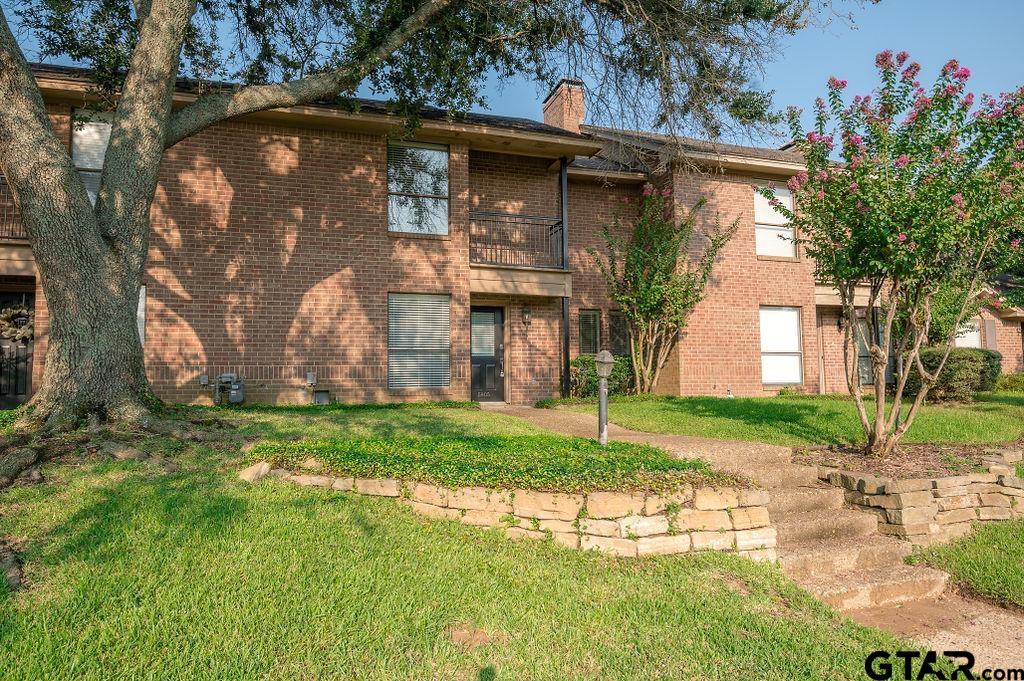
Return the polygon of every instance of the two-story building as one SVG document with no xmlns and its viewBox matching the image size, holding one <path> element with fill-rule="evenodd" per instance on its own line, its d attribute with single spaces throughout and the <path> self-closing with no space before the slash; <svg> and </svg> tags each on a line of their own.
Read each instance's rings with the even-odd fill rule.
<svg viewBox="0 0 1024 681">
<path fill-rule="evenodd" d="M 167 150 L 152 211 L 152 236 L 138 312 L 149 377 L 158 395 L 171 401 L 208 401 L 210 393 L 199 378 L 230 371 L 245 378 L 250 400 L 277 402 L 467 399 L 527 403 L 565 390 L 570 357 L 606 348 L 619 355 L 629 346 L 625 325 L 587 248 L 602 246 L 601 229 L 617 216 L 628 224 L 646 182 L 671 187 L 677 207 L 688 207 L 705 196 L 701 222 L 739 220 L 739 230 L 723 251 L 708 289 L 664 374 L 660 390 L 669 394 L 762 395 L 788 385 L 806 392 L 845 391 L 836 297 L 814 281 L 812 264 L 789 238 L 793 232 L 755 190 L 761 186 L 782 187 L 801 164 L 792 151 L 699 143 L 673 145 L 660 136 L 585 125 L 581 84 L 563 80 L 544 102 L 543 122 L 479 114 L 452 117 L 428 108 L 413 140 L 401 139 L 402 121 L 377 102 L 361 102 L 357 111 L 326 104 L 265 112 L 217 125 Z M 36 337 L 32 347 L 6 342 L 0 398 L 10 405 L 24 400 L 41 375 L 48 317 L 28 246 L 8 188 L 0 181 L 0 307 L 19 301 L 36 308 Z M 39 67 L 36 72 L 56 130 L 64 138 L 87 187 L 96 187 L 110 127 L 100 116 L 75 116 L 90 103 L 86 81 L 74 68 Z M 1007 368 L 1021 369 L 1021 320 L 996 317 Z M 194 97 L 186 88 L 176 95 L 182 103 Z M 622 159 L 657 159 L 657 163 L 624 163 Z"/>
</svg>

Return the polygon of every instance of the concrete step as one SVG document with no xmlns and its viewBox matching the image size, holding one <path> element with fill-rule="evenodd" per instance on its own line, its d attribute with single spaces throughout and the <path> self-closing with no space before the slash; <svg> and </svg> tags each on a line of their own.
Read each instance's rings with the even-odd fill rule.
<svg viewBox="0 0 1024 681">
<path fill-rule="evenodd" d="M 840 610 L 846 611 L 902 603 L 936 597 L 944 591 L 948 577 L 947 573 L 925 567 L 900 565 L 843 573 L 806 582 L 803 586 L 821 600 Z"/>
<path fill-rule="evenodd" d="M 912 550 L 912 544 L 881 536 L 868 536 L 851 540 L 838 541 L 830 539 L 787 545 L 778 549 L 780 563 L 787 576 L 799 582 L 825 578 L 855 571 L 903 565 L 903 560 Z"/>
<path fill-rule="evenodd" d="M 768 507 L 770 515 L 773 520 L 782 520 L 788 515 L 818 510 L 839 509 L 844 506 L 844 494 L 842 489 L 835 487 L 801 487 L 797 488 L 779 488 L 772 491 Z"/>
<path fill-rule="evenodd" d="M 780 548 L 795 544 L 823 540 L 850 539 L 870 535 L 877 530 L 878 519 L 875 515 L 858 511 L 842 509 L 820 509 L 801 513 L 793 513 L 772 522 L 778 530 L 778 544 Z"/>
<path fill-rule="evenodd" d="M 790 464 L 770 465 L 760 465 L 752 466 L 748 463 L 746 467 L 738 471 L 759 485 L 768 489 L 779 488 L 793 488 L 815 486 L 818 482 L 817 468 L 812 466 L 802 466 Z"/>
</svg>

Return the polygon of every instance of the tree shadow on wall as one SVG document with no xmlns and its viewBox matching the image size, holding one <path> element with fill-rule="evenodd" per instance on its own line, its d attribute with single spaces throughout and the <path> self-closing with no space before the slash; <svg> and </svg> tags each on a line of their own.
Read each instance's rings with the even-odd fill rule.
<svg viewBox="0 0 1024 681">
<path fill-rule="evenodd" d="M 253 385 L 271 381 L 302 386 L 306 371 L 341 365 L 339 383 L 382 385 L 386 378 L 386 314 L 389 283 L 415 276 L 421 291 L 446 291 L 460 274 L 448 254 L 461 237 L 461 229 L 452 241 L 390 237 L 386 227 L 386 148 L 383 141 L 319 131 L 284 131 L 272 134 L 254 124 L 232 123 L 189 139 L 168 150 L 152 213 L 153 226 L 146 274 L 148 333 L 162 337 L 147 349 L 147 364 L 157 384 L 196 385 L 199 374 L 238 371 Z"/>
</svg>

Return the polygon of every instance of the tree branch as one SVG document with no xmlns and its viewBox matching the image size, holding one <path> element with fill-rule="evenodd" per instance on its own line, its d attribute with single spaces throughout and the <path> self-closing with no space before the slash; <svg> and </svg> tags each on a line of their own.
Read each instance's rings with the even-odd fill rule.
<svg viewBox="0 0 1024 681">
<path fill-rule="evenodd" d="M 322 73 L 304 77 L 287 83 L 249 86 L 230 92 L 220 92 L 204 96 L 172 114 L 164 145 L 168 147 L 220 121 L 237 116 L 277 108 L 306 104 L 354 90 L 363 79 L 450 4 L 454 0 L 426 0 L 414 13 L 409 16 L 376 47 L 358 62 Z"/>
</svg>

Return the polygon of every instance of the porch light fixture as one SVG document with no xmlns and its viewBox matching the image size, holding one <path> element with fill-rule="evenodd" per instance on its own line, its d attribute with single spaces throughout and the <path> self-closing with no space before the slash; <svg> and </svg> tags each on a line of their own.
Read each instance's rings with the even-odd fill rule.
<svg viewBox="0 0 1024 681">
<path fill-rule="evenodd" d="M 532 314 L 532 310 L 528 307 L 523 306 L 522 311 L 522 321 L 524 325 L 529 326 L 531 322 Z"/>
<path fill-rule="evenodd" d="M 606 350 L 602 350 L 594 357 L 596 372 L 599 379 L 599 442 L 602 446 L 606 446 L 608 441 L 608 379 L 614 366 L 614 359 L 611 353 Z"/>
</svg>

